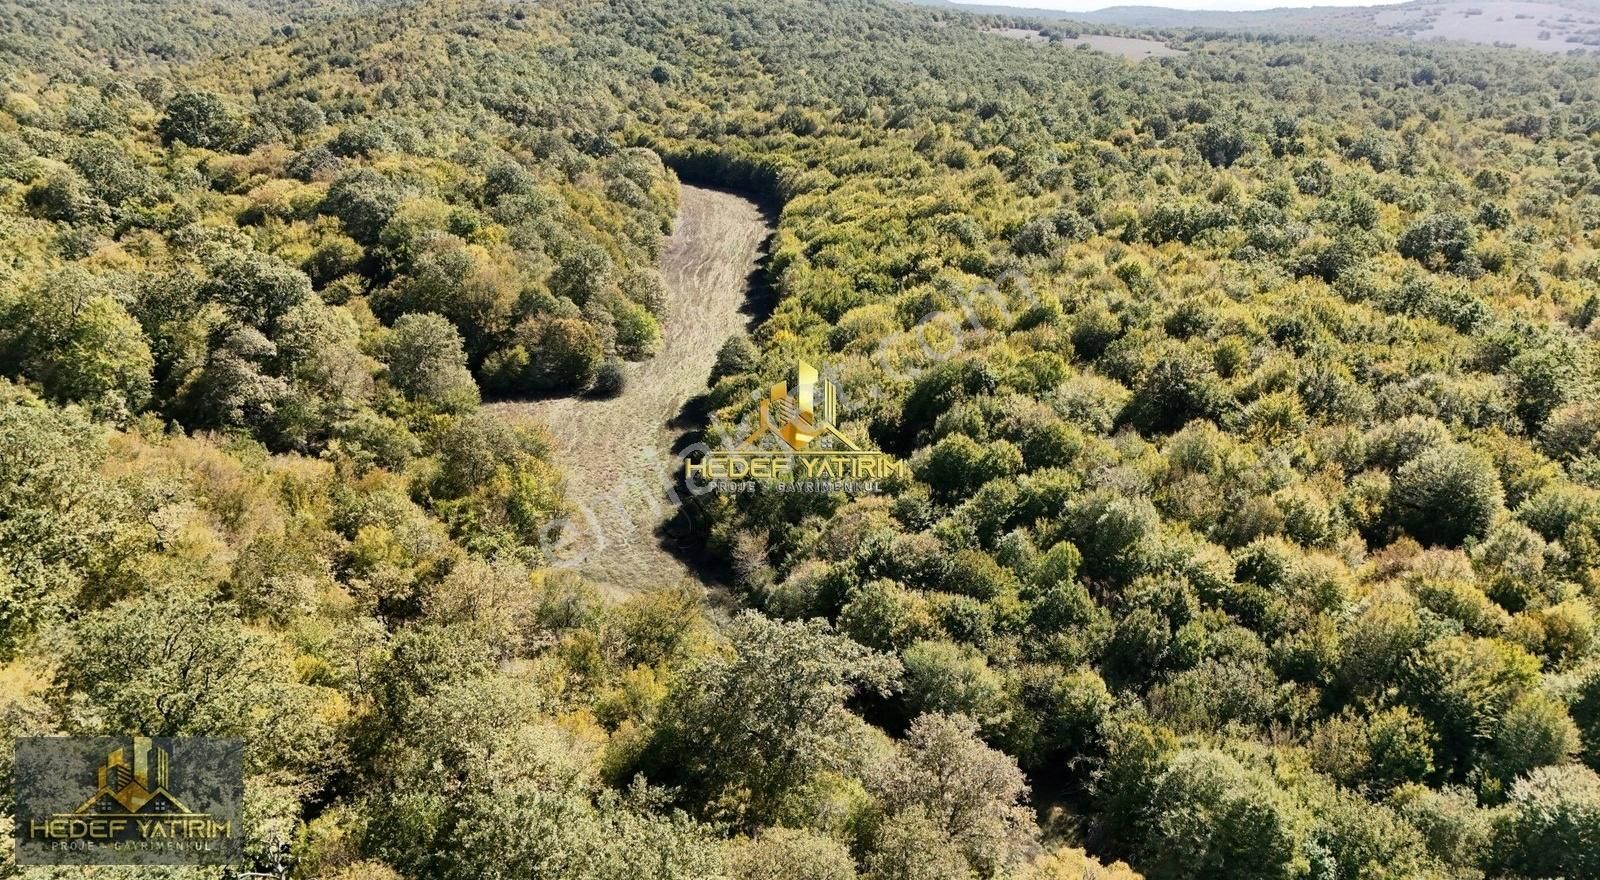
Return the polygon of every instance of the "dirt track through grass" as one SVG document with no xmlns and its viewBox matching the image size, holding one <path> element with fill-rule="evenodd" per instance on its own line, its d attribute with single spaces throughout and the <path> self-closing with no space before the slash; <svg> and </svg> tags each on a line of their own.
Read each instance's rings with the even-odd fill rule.
<svg viewBox="0 0 1600 880">
<path fill-rule="evenodd" d="M 684 429 L 681 420 L 687 405 L 703 393 L 720 344 L 750 323 L 749 284 L 772 226 L 757 204 L 731 193 L 683 185 L 679 213 L 660 265 L 669 294 L 660 350 L 652 360 L 628 365 L 628 382 L 622 395 L 607 399 L 570 398 L 494 404 L 492 410 L 533 416 L 547 426 L 555 438 L 557 461 L 567 476 L 567 496 L 577 509 L 556 552 L 558 560 L 613 594 L 655 589 L 698 575 L 664 544 L 661 525 L 675 513 L 666 495 L 679 466 L 671 448 Z"/>
</svg>

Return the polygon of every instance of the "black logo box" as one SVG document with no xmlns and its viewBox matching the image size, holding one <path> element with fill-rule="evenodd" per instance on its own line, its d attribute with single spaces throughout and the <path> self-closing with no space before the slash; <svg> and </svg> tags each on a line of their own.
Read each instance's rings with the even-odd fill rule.
<svg viewBox="0 0 1600 880">
<path fill-rule="evenodd" d="M 211 865 L 238 862 L 242 852 L 243 744 L 241 740 L 186 737 L 27 737 L 16 740 L 14 770 L 16 863 L 22 865 Z"/>
</svg>

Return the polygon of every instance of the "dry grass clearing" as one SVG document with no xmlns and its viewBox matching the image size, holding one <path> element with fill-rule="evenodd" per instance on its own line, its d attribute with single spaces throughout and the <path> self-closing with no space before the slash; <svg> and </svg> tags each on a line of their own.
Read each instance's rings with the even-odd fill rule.
<svg viewBox="0 0 1600 880">
<path fill-rule="evenodd" d="M 661 527 L 673 513 L 666 495 L 680 466 L 671 448 L 683 427 L 673 427 L 692 400 L 704 393 L 717 350 L 728 337 L 748 326 L 748 283 L 772 227 L 755 203 L 728 193 L 686 185 L 682 187 L 680 211 L 661 261 L 669 297 L 661 350 L 651 361 L 629 365 L 628 383 L 622 394 L 609 399 L 569 398 L 493 404 L 492 410 L 532 416 L 546 425 L 555 438 L 557 461 L 568 477 L 568 498 L 578 509 L 557 551 L 559 561 L 615 595 L 675 584 L 696 574 L 670 547 Z"/>
<path fill-rule="evenodd" d="M 1530 48 L 1555 53 L 1600 45 L 1600 15 L 1552 3 L 1524 2 L 1478 2 L 1451 0 L 1447 2 L 1412 4 L 1375 11 L 1374 21 L 1377 25 L 1424 40 L 1438 39 Z"/>
<path fill-rule="evenodd" d="M 1184 50 L 1173 48 L 1160 41 L 1140 38 L 1094 34 L 1083 34 L 1078 37 L 1061 41 L 1060 45 L 1072 47 L 1082 47 L 1131 60 L 1186 54 Z M 1034 30 L 1022 28 L 993 28 L 988 32 L 1007 38 L 1035 44 L 1046 45 L 1050 43 L 1050 38 L 1044 34 Z"/>
</svg>

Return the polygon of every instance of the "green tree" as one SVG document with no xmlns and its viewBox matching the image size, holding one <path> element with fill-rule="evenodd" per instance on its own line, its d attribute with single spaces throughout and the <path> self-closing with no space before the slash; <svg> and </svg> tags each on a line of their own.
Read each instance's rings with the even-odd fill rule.
<svg viewBox="0 0 1600 880">
<path fill-rule="evenodd" d="M 96 196 L 114 210 L 139 207 L 153 200 L 160 190 L 155 177 L 138 163 L 119 143 L 108 137 L 97 137 L 81 141 L 74 147 L 70 155 L 70 164 L 80 174 Z"/>
<path fill-rule="evenodd" d="M 63 169 L 48 176 L 45 180 L 29 189 L 26 195 L 26 203 L 35 214 L 46 219 L 82 226 L 90 226 L 107 223 L 111 218 L 110 207 L 92 193 L 90 185 L 81 175 L 70 169 Z"/>
<path fill-rule="evenodd" d="M 464 412 L 476 406 L 479 398 L 477 385 L 467 367 L 467 357 L 459 334 L 451 323 L 438 315 L 411 313 L 403 316 L 395 322 L 385 343 L 385 353 L 391 384 L 409 399 L 424 403 L 442 412 Z"/>
<path fill-rule="evenodd" d="M 988 878 L 1007 875 L 1018 867 L 1033 845 L 1037 831 L 1025 802 L 1029 791 L 1023 775 L 1010 757 L 983 744 L 976 723 L 965 716 L 934 713 L 919 717 L 912 723 L 900 752 L 873 783 L 884 809 L 892 816 L 918 811 L 942 838 L 951 842 L 977 877 Z"/>
<path fill-rule="evenodd" d="M 757 368 L 760 354 L 747 335 L 739 334 L 728 338 L 720 348 L 707 384 L 714 387 L 722 378 L 752 372 Z"/>
<path fill-rule="evenodd" d="M 606 288 L 614 269 L 613 261 L 601 248 L 590 242 L 574 243 L 570 251 L 562 256 L 548 280 L 551 291 L 570 300 L 581 307 L 600 295 Z"/>
<path fill-rule="evenodd" d="M 1220 750 L 1196 749 L 1180 752 L 1154 783 L 1138 845 L 1138 863 L 1153 880 L 1181 880 L 1224 876 L 1244 880 L 1297 877 L 1306 869 L 1301 850 L 1307 821 L 1283 790 L 1259 770 L 1248 768 Z"/>
<path fill-rule="evenodd" d="M 114 580 L 140 543 L 132 527 L 132 500 L 98 473 L 105 454 L 105 432 L 78 413 L 55 411 L 0 382 L 0 588 L 0 654 L 12 658 L 41 627 L 60 620 L 86 597 Z"/>
<path fill-rule="evenodd" d="M 730 650 L 705 657 L 683 673 L 667 695 L 642 768 L 652 779 L 683 786 L 693 805 L 703 814 L 722 815 L 746 828 L 771 820 L 783 799 L 824 771 L 842 769 L 850 752 L 849 735 L 856 722 L 844 707 L 847 699 L 860 692 L 886 690 L 898 673 L 898 663 L 831 632 L 821 622 L 793 623 L 770 621 L 748 612 L 733 621 Z"/>
<path fill-rule="evenodd" d="M 1410 784 L 1398 789 L 1387 801 L 1408 824 L 1420 832 L 1430 853 L 1443 864 L 1468 871 L 1481 871 L 1492 844 L 1491 811 L 1479 807 L 1476 795 L 1464 788 L 1448 787 L 1437 790 L 1418 784 Z"/>
<path fill-rule="evenodd" d="M 0 338 L 21 372 L 39 381 L 46 395 L 56 400 L 83 403 L 107 417 L 125 417 L 140 410 L 150 398 L 154 358 L 140 326 L 97 280 L 62 272 L 22 297 L 9 312 L 11 327 Z"/>
<path fill-rule="evenodd" d="M 1022 455 L 1015 445 L 1005 440 L 997 440 L 988 444 L 980 444 L 963 434 L 952 434 L 942 439 L 932 447 L 926 458 L 918 463 L 918 476 L 930 484 L 940 499 L 949 502 L 968 497 L 988 482 L 1017 473 L 1023 466 Z"/>
<path fill-rule="evenodd" d="M 469 356 L 479 360 L 505 341 L 512 331 L 522 281 L 517 272 L 488 254 L 450 234 L 422 234 L 414 256 L 407 258 L 409 273 L 374 294 L 374 308 L 381 316 L 394 320 L 409 312 L 433 312 L 450 320 L 462 334 Z M 395 222 L 383 235 L 389 237 Z"/>
<path fill-rule="evenodd" d="M 1402 255 L 1418 261 L 1432 268 L 1460 268 L 1466 264 L 1476 243 L 1476 233 L 1468 219 L 1456 213 L 1445 212 L 1432 214 L 1409 226 L 1399 237 L 1397 248 Z"/>
<path fill-rule="evenodd" d="M 867 880 L 978 880 L 965 857 L 926 809 L 920 806 L 915 806 L 886 818 L 878 828 L 871 851 L 866 855 Z"/>
<path fill-rule="evenodd" d="M 1600 775 L 1582 766 L 1570 765 L 1537 769 L 1513 785 L 1508 805 L 1495 824 L 1494 861 L 1503 869 L 1521 876 L 1544 878 L 1600 876 Z"/>
<path fill-rule="evenodd" d="M 1502 720 L 1516 703 L 1539 683 L 1539 662 L 1520 648 L 1501 641 L 1453 636 L 1432 641 L 1407 660 L 1403 676 L 1406 691 L 1440 736 L 1436 756 L 1442 768 L 1459 780 L 1481 759 L 1480 749 L 1500 733 Z"/>
<path fill-rule="evenodd" d="M 1353 793 L 1314 783 L 1297 788 L 1295 795 L 1315 818 L 1307 837 L 1306 848 L 1312 876 L 1331 877 L 1340 880 L 1363 880 L 1367 878 L 1387 878 L 1391 880 L 1428 876 L 1438 869 L 1427 849 L 1426 841 L 1418 831 L 1405 822 L 1387 805 L 1372 803 Z"/>
<path fill-rule="evenodd" d="M 46 393 L 58 399 L 82 401 L 102 412 L 114 415 L 139 411 L 149 399 L 154 362 L 142 330 L 120 305 L 108 298 L 98 298 L 86 304 L 71 320 L 37 369 Z"/>
<path fill-rule="evenodd" d="M 1248 141 L 1233 123 L 1212 122 L 1201 127 L 1196 137 L 1196 146 L 1202 157 L 1212 166 L 1225 168 L 1233 165 L 1248 149 Z"/>
<path fill-rule="evenodd" d="M 1383 796 L 1405 784 L 1424 782 L 1433 772 L 1433 735 L 1427 723 L 1406 706 L 1398 706 L 1367 716 L 1348 714 L 1332 720 L 1317 731 L 1311 742 L 1312 766 L 1350 788 Z"/>
<path fill-rule="evenodd" d="M 516 553 L 534 562 L 542 561 L 534 549 L 552 537 L 551 529 L 567 511 L 561 479 L 548 462 L 547 436 L 531 425 L 478 411 L 453 420 L 435 435 L 433 451 L 438 465 L 428 486 L 433 508 L 471 548 L 487 554 Z"/>
<path fill-rule="evenodd" d="M 1190 352 L 1181 352 L 1163 358 L 1155 363 L 1129 403 L 1123 416 L 1143 432 L 1165 433 L 1177 430 L 1194 419 L 1218 419 L 1228 401 L 1228 394 L 1216 376 L 1214 367 L 1210 360 Z"/>
<path fill-rule="evenodd" d="M 1493 755 L 1487 762 L 1489 769 L 1507 784 L 1538 767 L 1561 764 L 1571 760 L 1581 746 L 1579 731 L 1562 703 L 1542 694 L 1532 693 L 1523 696 L 1511 705 L 1500 720 L 1491 750 Z"/>
<path fill-rule="evenodd" d="M 1503 507 L 1504 496 L 1498 473 L 1488 455 L 1472 447 L 1453 445 L 1428 449 L 1400 468 L 1395 478 L 1390 498 L 1397 522 L 1424 544 L 1458 545 L 1467 539 L 1484 536 Z"/>
<path fill-rule="evenodd" d="M 215 150 L 228 150 L 236 144 L 241 135 L 241 125 L 220 97 L 214 93 L 205 91 L 186 91 L 175 96 L 168 104 L 157 128 L 165 144 L 180 141 L 194 147 Z"/>
<path fill-rule="evenodd" d="M 1570 400 L 1578 377 L 1575 367 L 1576 355 L 1571 346 L 1552 345 L 1533 345 L 1518 354 L 1506 365 L 1505 372 L 1510 379 L 1516 395 L 1518 414 L 1531 432 L 1539 431 L 1551 414 Z"/>
<path fill-rule="evenodd" d="M 837 619 L 839 630 L 861 644 L 874 649 L 889 652 L 904 650 L 920 639 L 931 636 L 936 629 L 924 599 L 917 593 L 887 579 L 878 579 L 851 589 Z"/>
<path fill-rule="evenodd" d="M 734 843 L 729 858 L 732 880 L 788 880 L 803 876 L 812 880 L 853 880 L 857 877 L 856 866 L 847 849 L 838 841 L 803 830 L 775 827 L 765 829 L 752 839 Z"/>
<path fill-rule="evenodd" d="M 626 799 L 602 790 L 584 747 L 572 734 L 541 718 L 547 710 L 536 690 L 514 680 L 483 675 L 482 667 L 447 662 L 435 670 L 412 666 L 415 672 L 434 679 L 422 700 L 407 702 L 386 733 L 386 747 L 376 757 L 371 778 L 430 777 L 429 786 L 372 785 L 367 793 L 370 819 L 365 832 L 365 847 L 408 874 L 452 880 L 545 877 L 557 880 L 622 880 L 643 876 L 685 880 L 720 874 L 720 850 L 704 829 L 678 815 L 658 816 L 648 810 L 652 792 L 637 792 Z M 383 672 L 407 679 L 415 673 L 391 667 Z"/>
<path fill-rule="evenodd" d="M 224 306 L 234 319 L 257 329 L 270 336 L 276 332 L 278 323 L 290 310 L 313 297 L 310 280 L 301 272 L 277 257 L 251 250 L 247 251 L 224 248 L 213 256 L 208 267 L 210 278 L 202 290 L 203 296 Z"/>
<path fill-rule="evenodd" d="M 369 246 L 377 243 L 381 232 L 399 208 L 405 193 L 403 187 L 369 168 L 359 168 L 339 176 L 331 185 L 321 207 L 322 212 L 338 218 L 352 238 L 361 243 Z"/>
<path fill-rule="evenodd" d="M 619 307 L 616 317 L 616 345 L 618 353 L 631 360 L 642 360 L 655 354 L 661 343 L 661 328 L 655 318 L 641 306 L 633 303 L 625 303 Z"/>
<path fill-rule="evenodd" d="M 1590 670 L 1581 678 L 1572 708 L 1572 716 L 1578 726 L 1584 749 L 1584 760 L 1593 768 L 1600 769 L 1600 666 Z"/>
<path fill-rule="evenodd" d="M 604 349 L 598 334 L 591 325 L 581 320 L 569 318 L 557 318 L 548 320 L 535 320 L 525 324 L 518 330 L 517 337 L 526 350 L 530 359 L 527 377 L 533 388 L 544 390 L 582 390 L 592 384 L 603 359 Z"/>
<path fill-rule="evenodd" d="M 299 682 L 288 657 L 269 637 L 245 628 L 232 605 L 198 594 L 147 592 L 78 619 L 71 625 L 56 668 L 57 687 L 79 710 L 83 733 L 107 734 L 133 731 L 155 736 L 205 736 L 247 738 L 251 745 L 245 759 L 253 773 L 273 769 L 306 772 L 309 768 L 337 766 L 339 754 L 331 749 L 332 728 L 318 714 L 324 696 L 318 689 Z M 136 652 L 142 658 L 137 666 L 126 661 Z"/>
<path fill-rule="evenodd" d="M 913 717 L 929 713 L 965 716 L 992 730 L 1007 719 L 1009 706 L 1003 678 L 987 664 L 978 650 L 945 641 L 922 641 L 911 646 L 900 656 L 905 668 L 903 697 L 909 714 Z"/>
</svg>

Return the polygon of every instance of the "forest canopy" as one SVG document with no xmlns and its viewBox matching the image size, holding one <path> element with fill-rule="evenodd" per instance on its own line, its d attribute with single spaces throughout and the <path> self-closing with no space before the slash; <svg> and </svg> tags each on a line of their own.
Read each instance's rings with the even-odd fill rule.
<svg viewBox="0 0 1600 880">
<path fill-rule="evenodd" d="M 210 735 L 245 738 L 250 855 L 289 840 L 302 878 L 864 878 L 870 880 L 1600 878 L 1600 348 L 1600 61 L 1482 47 L 1182 33 L 1177 54 L 1141 62 L 992 35 L 990 19 L 872 0 L 436 0 L 0 1 L 0 727 L 5 739 L 42 734 Z M 506 416 L 483 401 L 597 392 L 657 354 L 669 291 L 657 268 L 683 179 L 738 189 L 782 206 L 765 271 L 777 304 L 750 334 L 729 339 L 706 388 L 715 443 L 800 359 L 822 365 L 841 390 L 841 431 L 910 465 L 878 495 L 748 493 L 697 498 L 698 537 L 727 570 L 715 593 L 645 578 L 620 600 L 549 564 L 549 536 L 572 509 L 547 427 Z"/>
</svg>

